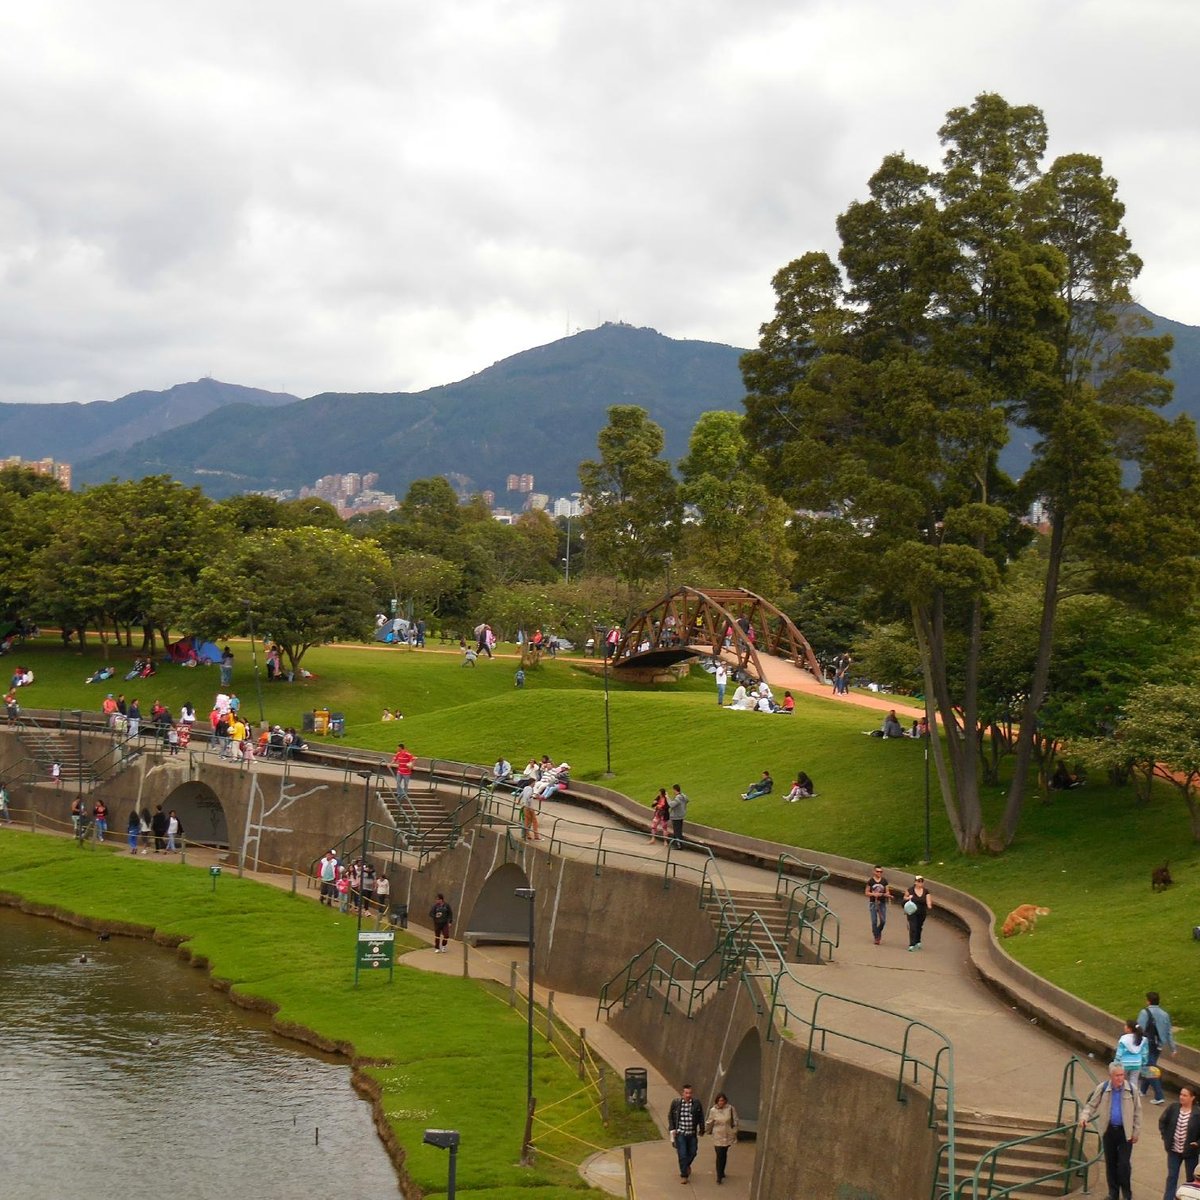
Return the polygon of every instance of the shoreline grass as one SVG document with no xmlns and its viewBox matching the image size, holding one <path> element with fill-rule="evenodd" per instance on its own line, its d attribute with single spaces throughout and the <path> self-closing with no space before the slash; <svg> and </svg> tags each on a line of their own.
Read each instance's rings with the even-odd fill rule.
<svg viewBox="0 0 1200 1200">
<path fill-rule="evenodd" d="M 399 931 L 394 984 L 370 972 L 353 988 L 355 922 L 265 884 L 223 875 L 214 892 L 206 871 L 180 864 L 124 858 L 115 851 L 81 855 L 71 841 L 5 829 L 5 865 L 0 881 L 0 901 L 70 921 L 176 946 L 237 1003 L 273 1013 L 273 1024 L 283 1035 L 352 1057 L 357 1088 L 375 1104 L 377 1126 L 400 1174 L 428 1197 L 445 1194 L 446 1154 L 421 1142 L 425 1127 L 456 1128 L 462 1135 L 457 1188 L 495 1200 L 563 1200 L 588 1189 L 576 1168 L 586 1155 L 572 1138 L 547 1132 L 537 1138 L 540 1152 L 532 1169 L 517 1166 L 523 1127 L 527 1061 L 525 1019 L 478 982 L 406 967 L 402 954 L 424 943 Z M 658 1136 L 647 1113 L 625 1112 L 615 1071 L 611 1078 L 611 1119 L 607 1128 L 570 1067 L 539 1037 L 534 1044 L 535 1089 L 541 1109 L 551 1106 L 577 1137 L 592 1145 L 611 1146 Z"/>
</svg>

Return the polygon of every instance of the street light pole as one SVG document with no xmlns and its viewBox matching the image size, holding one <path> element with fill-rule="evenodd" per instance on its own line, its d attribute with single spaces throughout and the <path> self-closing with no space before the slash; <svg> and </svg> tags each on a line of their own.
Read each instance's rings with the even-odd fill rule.
<svg viewBox="0 0 1200 1200">
<path fill-rule="evenodd" d="M 924 751 L 924 761 L 925 775 L 924 784 L 925 820 L 925 851 L 924 862 L 928 865 L 931 861 L 931 811 L 930 788 L 930 745 L 931 731 L 927 730 Z"/>
<path fill-rule="evenodd" d="M 363 821 L 362 848 L 360 862 L 359 887 L 357 901 L 358 914 L 357 921 L 357 931 L 361 933 L 363 916 L 364 898 L 363 886 L 365 879 L 365 873 L 368 845 L 368 809 L 372 772 L 364 770 L 356 773 L 364 782 Z"/>
<path fill-rule="evenodd" d="M 532 1115 L 534 1108 L 533 1081 L 534 982 L 535 966 L 535 907 L 536 889 L 529 887 L 515 888 L 515 895 L 528 901 L 528 968 L 527 1029 L 527 1096 L 526 1123 L 523 1150 L 523 1161 L 528 1165 L 530 1158 L 530 1146 Z"/>
<path fill-rule="evenodd" d="M 259 713 L 259 720 L 260 728 L 265 722 L 265 718 L 259 666 L 257 656 L 257 645 L 253 621 L 251 605 L 250 600 L 244 600 L 242 604 L 246 607 L 251 644 L 253 668 L 255 681 Z"/>
<path fill-rule="evenodd" d="M 423 1138 L 425 1144 L 449 1150 L 448 1182 L 447 1193 L 448 1200 L 455 1200 L 456 1184 L 456 1157 L 460 1140 L 460 1134 L 457 1130 L 435 1129 L 426 1129 Z"/>
<path fill-rule="evenodd" d="M 610 717 L 609 670 L 610 657 L 607 652 L 609 648 L 606 644 L 604 663 L 604 704 L 605 726 L 606 756 L 606 768 L 605 777 L 610 779 L 613 775 L 611 767 L 611 740 Z"/>
<path fill-rule="evenodd" d="M 74 710 L 74 714 L 77 718 L 77 798 L 81 803 L 82 795 L 83 753 L 82 749 L 83 715 L 82 710 Z"/>
<path fill-rule="evenodd" d="M 565 578 L 564 582 L 569 584 L 570 570 L 571 532 L 571 502 L 568 497 L 568 506 L 566 532 Z"/>
</svg>

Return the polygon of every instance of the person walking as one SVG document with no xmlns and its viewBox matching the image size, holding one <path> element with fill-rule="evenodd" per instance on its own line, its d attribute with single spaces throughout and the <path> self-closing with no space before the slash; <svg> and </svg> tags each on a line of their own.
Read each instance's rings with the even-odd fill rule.
<svg viewBox="0 0 1200 1200">
<path fill-rule="evenodd" d="M 1109 1068 L 1109 1078 L 1095 1087 L 1081 1112 L 1079 1124 L 1081 1129 L 1095 1120 L 1104 1152 L 1108 1191 L 1106 1200 L 1131 1200 L 1131 1155 L 1141 1131 L 1141 1095 L 1128 1084 L 1124 1068 L 1114 1061 Z"/>
<path fill-rule="evenodd" d="M 62 767 L 60 761 L 56 760 L 52 763 L 50 771 L 51 778 L 54 785 L 57 789 L 61 790 L 63 785 L 62 776 Z"/>
<path fill-rule="evenodd" d="M 0 779 L 0 819 L 6 824 L 12 824 L 10 809 L 9 796 L 5 782 Z"/>
<path fill-rule="evenodd" d="M 391 761 L 396 773 L 398 796 L 403 799 L 407 798 L 413 772 L 413 764 L 415 757 L 402 741 L 399 745 Z"/>
<path fill-rule="evenodd" d="M 1176 1049 L 1170 1014 L 1161 1007 L 1159 994 L 1155 991 L 1147 991 L 1146 996 L 1147 1005 L 1138 1014 L 1137 1023 L 1145 1033 L 1149 1046 L 1147 1072 L 1141 1077 L 1140 1090 L 1144 1096 L 1150 1087 L 1154 1090 L 1153 1105 L 1163 1105 L 1164 1099 L 1160 1072 L 1156 1069 L 1160 1055 L 1164 1050 L 1168 1053 L 1174 1053 Z"/>
<path fill-rule="evenodd" d="M 661 787 L 652 803 L 652 814 L 650 826 L 650 836 L 648 840 L 651 844 L 660 839 L 665 843 L 668 835 L 670 801 L 665 787 Z"/>
<path fill-rule="evenodd" d="M 151 823 L 151 827 L 154 839 L 154 851 L 157 855 L 163 851 L 168 827 L 168 819 L 161 805 L 157 805 Z"/>
<path fill-rule="evenodd" d="M 141 829 L 141 823 L 138 811 L 135 807 L 130 811 L 127 823 L 127 837 L 130 853 L 136 856 Z"/>
<path fill-rule="evenodd" d="M 684 823 L 688 804 L 688 797 L 682 792 L 680 784 L 676 783 L 672 787 L 672 793 L 668 803 L 668 812 L 672 825 L 672 846 L 677 849 L 682 848 Z"/>
<path fill-rule="evenodd" d="M 903 897 L 904 910 L 907 917 L 909 933 L 909 952 L 921 950 L 923 928 L 926 918 L 933 905 L 932 898 L 926 887 L 923 875 L 916 875 L 911 887 L 904 892 Z"/>
<path fill-rule="evenodd" d="M 1179 1099 L 1166 1108 L 1159 1120 L 1159 1127 L 1167 1157 L 1167 1173 L 1163 1200 L 1175 1200 L 1181 1166 L 1185 1168 L 1184 1182 L 1193 1183 L 1200 1160 L 1200 1108 L 1195 1105 L 1196 1093 L 1190 1085 L 1182 1085 Z"/>
<path fill-rule="evenodd" d="M 534 795 L 534 785 L 528 784 L 522 789 L 520 800 L 522 814 L 523 840 L 540 840 L 538 817 L 538 803 Z"/>
<path fill-rule="evenodd" d="M 717 700 L 718 706 L 723 706 L 728 678 L 728 671 L 726 665 L 722 662 L 718 662 L 714 674 L 717 691 Z"/>
<path fill-rule="evenodd" d="M 453 910 L 442 893 L 438 893 L 429 913 L 434 925 L 434 945 L 435 953 L 442 953 L 446 951 L 449 934 L 453 921 Z"/>
<path fill-rule="evenodd" d="M 698 1140 L 704 1129 L 705 1117 L 703 1106 L 694 1096 L 692 1085 L 683 1085 L 680 1096 L 672 1101 L 669 1111 L 669 1123 L 670 1139 L 678 1157 L 681 1184 L 689 1183 L 692 1163 L 698 1153 Z"/>
<path fill-rule="evenodd" d="M 1138 1089 L 1140 1078 L 1148 1063 L 1149 1044 L 1136 1020 L 1125 1021 L 1124 1032 L 1118 1040 L 1114 1053 L 1114 1060 L 1120 1063 L 1125 1069 L 1127 1081 L 1132 1088 Z"/>
<path fill-rule="evenodd" d="M 706 1132 L 712 1137 L 715 1154 L 717 1183 L 722 1184 L 725 1178 L 729 1148 L 736 1142 L 737 1114 L 724 1092 L 719 1092 L 716 1097 L 713 1105 L 709 1110 L 706 1122 Z"/>
<path fill-rule="evenodd" d="M 869 913 L 874 944 L 879 945 L 886 925 L 888 906 L 892 899 L 889 883 L 881 866 L 877 865 L 873 868 L 872 873 L 865 886 L 864 893 L 868 900 Z"/>
<path fill-rule="evenodd" d="M 168 852 L 177 852 L 176 840 L 184 835 L 182 824 L 175 810 L 171 809 L 168 813 L 166 834 L 167 842 L 166 848 Z"/>
</svg>

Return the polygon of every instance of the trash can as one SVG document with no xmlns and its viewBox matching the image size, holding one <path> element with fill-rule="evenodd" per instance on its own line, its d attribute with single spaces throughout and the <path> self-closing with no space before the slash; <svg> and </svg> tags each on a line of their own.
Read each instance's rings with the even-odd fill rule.
<svg viewBox="0 0 1200 1200">
<path fill-rule="evenodd" d="M 390 915 L 390 923 L 392 927 L 398 927 L 402 929 L 407 929 L 408 925 L 408 917 L 409 909 L 407 904 L 398 904 L 392 907 Z"/>
<path fill-rule="evenodd" d="M 302 716 L 302 732 L 311 733 L 315 732 L 315 720 L 313 712 L 305 712 Z"/>
<path fill-rule="evenodd" d="M 330 715 L 328 723 L 328 732 L 335 737 L 344 737 L 345 733 L 345 722 L 344 713 L 336 712 Z"/>
<path fill-rule="evenodd" d="M 628 1108 L 643 1109 L 647 1106 L 648 1086 L 647 1070 L 642 1068 L 627 1068 L 624 1073 L 625 1079 L 625 1099 Z"/>
<path fill-rule="evenodd" d="M 313 732 L 321 736 L 327 732 L 330 719 L 330 714 L 329 710 L 314 710 L 313 715 Z"/>
</svg>

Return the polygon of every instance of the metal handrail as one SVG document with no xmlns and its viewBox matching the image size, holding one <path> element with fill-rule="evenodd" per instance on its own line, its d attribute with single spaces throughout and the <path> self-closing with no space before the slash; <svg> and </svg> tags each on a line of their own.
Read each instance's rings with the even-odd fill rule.
<svg viewBox="0 0 1200 1200">
<path fill-rule="evenodd" d="M 784 879 L 790 880 L 799 877 L 804 877 L 810 889 L 815 883 L 818 894 L 823 884 L 830 878 L 830 872 L 824 866 L 807 862 L 786 851 L 778 856 L 777 862 L 775 894 L 778 896 L 785 886 Z"/>
</svg>

